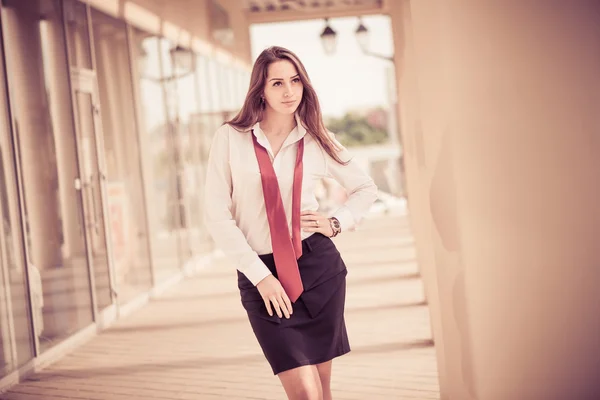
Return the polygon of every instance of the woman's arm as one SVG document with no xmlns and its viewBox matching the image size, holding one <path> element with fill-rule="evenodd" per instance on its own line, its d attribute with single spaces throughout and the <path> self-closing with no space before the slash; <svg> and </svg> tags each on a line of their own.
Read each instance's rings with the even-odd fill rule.
<svg viewBox="0 0 600 400">
<path fill-rule="evenodd" d="M 204 204 L 204 220 L 208 230 L 216 244 L 235 264 L 236 268 L 241 272 L 255 285 L 271 274 L 271 272 L 248 243 L 244 235 L 237 225 L 232 214 L 232 181 L 229 160 L 229 134 L 227 125 L 223 125 L 214 135 L 209 154 L 206 174 Z"/>
<path fill-rule="evenodd" d="M 351 157 L 347 149 L 338 142 L 334 135 L 330 133 L 331 138 L 334 142 L 341 150 L 339 154 L 341 159 L 350 162 L 346 165 L 339 164 L 326 153 L 324 152 L 326 160 L 326 175 L 334 179 L 346 189 L 348 197 L 344 204 L 330 216 L 337 218 L 340 223 L 342 232 L 355 229 L 356 226 L 367 213 L 372 205 L 378 197 L 378 190 L 373 180 Z"/>
</svg>

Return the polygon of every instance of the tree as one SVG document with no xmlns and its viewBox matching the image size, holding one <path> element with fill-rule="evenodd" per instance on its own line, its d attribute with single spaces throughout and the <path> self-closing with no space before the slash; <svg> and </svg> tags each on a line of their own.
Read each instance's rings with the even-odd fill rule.
<svg viewBox="0 0 600 400">
<path fill-rule="evenodd" d="M 341 118 L 329 118 L 326 122 L 327 129 L 335 133 L 338 141 L 346 147 L 362 146 L 369 145 L 386 143 L 388 139 L 388 132 L 382 127 L 386 125 L 381 123 L 381 118 L 373 118 L 376 112 L 379 117 L 383 109 L 376 109 L 368 111 L 365 116 L 354 112 L 347 113 Z"/>
</svg>

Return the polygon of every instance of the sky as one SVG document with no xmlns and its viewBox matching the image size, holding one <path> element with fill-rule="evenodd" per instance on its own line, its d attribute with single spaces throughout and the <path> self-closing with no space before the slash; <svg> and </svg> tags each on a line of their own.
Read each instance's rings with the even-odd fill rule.
<svg viewBox="0 0 600 400">
<path fill-rule="evenodd" d="M 329 19 L 329 24 L 337 33 L 337 51 L 331 56 L 326 54 L 321 43 L 320 35 L 325 26 L 325 20 L 315 20 L 251 25 L 250 33 L 253 61 L 264 48 L 274 45 L 285 47 L 297 54 L 307 69 L 310 78 L 318 94 L 324 116 L 340 116 L 351 110 L 388 105 L 388 88 L 386 80 L 386 70 L 393 67 L 391 62 L 363 54 L 355 37 L 355 31 L 359 23 L 357 17 Z M 370 48 L 372 52 L 388 56 L 393 56 L 393 47 L 390 17 L 384 16 L 365 16 L 362 21 L 370 33 Z"/>
</svg>

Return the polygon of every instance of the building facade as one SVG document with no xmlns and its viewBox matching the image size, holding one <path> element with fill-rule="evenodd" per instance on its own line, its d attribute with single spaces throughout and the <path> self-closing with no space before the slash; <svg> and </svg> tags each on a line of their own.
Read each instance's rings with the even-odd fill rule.
<svg viewBox="0 0 600 400">
<path fill-rule="evenodd" d="M 0 94 L 0 300 L 0 388 L 14 383 L 23 372 L 52 361 L 73 346 L 143 303 L 151 295 L 207 260 L 213 247 L 201 221 L 204 168 L 212 134 L 223 121 L 240 107 L 249 82 L 250 58 L 248 26 L 241 9 L 230 9 L 228 2 L 200 1 L 159 2 L 152 0 L 121 1 L 117 0 L 3 0 L 0 10 L 1 33 Z"/>
</svg>

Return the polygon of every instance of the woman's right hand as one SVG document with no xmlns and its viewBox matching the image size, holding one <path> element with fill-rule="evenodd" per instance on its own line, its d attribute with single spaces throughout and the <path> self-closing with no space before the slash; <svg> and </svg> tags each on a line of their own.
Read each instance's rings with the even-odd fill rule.
<svg viewBox="0 0 600 400">
<path fill-rule="evenodd" d="M 287 295 L 278 279 L 271 274 L 266 277 L 257 284 L 256 286 L 265 304 L 267 310 L 270 316 L 273 316 L 272 306 L 274 308 L 280 319 L 284 314 L 287 319 L 289 319 L 292 312 L 292 306 L 288 296 Z"/>
</svg>

